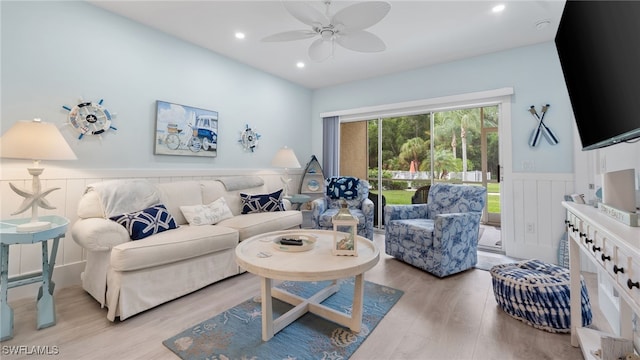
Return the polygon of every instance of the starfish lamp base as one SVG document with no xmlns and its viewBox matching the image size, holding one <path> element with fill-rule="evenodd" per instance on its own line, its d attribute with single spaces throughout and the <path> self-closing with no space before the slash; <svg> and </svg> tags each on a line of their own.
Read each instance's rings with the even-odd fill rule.
<svg viewBox="0 0 640 360">
<path fill-rule="evenodd" d="M 28 168 L 29 174 L 32 175 L 32 191 L 30 192 L 21 189 L 10 183 L 9 184 L 12 190 L 20 196 L 25 197 L 19 209 L 10 215 L 16 215 L 31 209 L 31 221 L 28 223 L 21 224 L 16 227 L 16 232 L 31 232 L 45 230 L 51 228 L 51 223 L 38 220 L 38 208 L 40 207 L 51 210 L 55 209 L 45 198 L 49 193 L 60 188 L 52 188 L 45 191 L 41 191 L 41 184 L 39 176 L 45 169 L 37 167 L 37 162 L 33 168 Z"/>
</svg>

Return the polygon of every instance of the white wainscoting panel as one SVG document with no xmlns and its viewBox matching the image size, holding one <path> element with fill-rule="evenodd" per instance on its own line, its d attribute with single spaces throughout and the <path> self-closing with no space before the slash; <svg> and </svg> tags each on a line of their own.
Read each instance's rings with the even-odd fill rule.
<svg viewBox="0 0 640 360">
<path fill-rule="evenodd" d="M 224 176 L 255 175 L 262 177 L 269 189 L 282 187 L 280 177 L 284 174 L 275 170 L 255 169 L 213 169 L 203 170 L 199 169 L 189 170 L 160 169 L 148 170 L 122 169 L 70 170 L 47 168 L 41 177 L 42 189 L 44 190 L 54 187 L 61 188 L 47 195 L 47 200 L 57 208 L 53 210 L 39 209 L 39 215 L 59 215 L 70 219 L 70 225 L 65 237 L 60 240 L 53 277 L 57 291 L 71 285 L 80 284 L 80 273 L 84 270 L 85 255 L 83 249 L 73 241 L 70 232 L 71 225 L 77 220 L 77 205 L 85 190 L 87 185 L 107 180 L 118 179 L 145 178 L 155 183 L 159 183 L 189 180 L 213 179 Z M 31 217 L 31 210 L 15 215 L 11 215 L 20 205 L 23 198 L 14 193 L 9 187 L 10 183 L 27 190 L 31 190 L 31 178 L 26 169 L 12 169 L 3 167 L 0 180 L 0 215 L 2 219 Z M 29 244 L 27 245 L 14 245 L 10 246 L 9 265 L 9 277 L 28 274 L 41 271 L 41 244 Z M 38 283 L 14 288 L 9 291 L 9 301 L 37 295 Z M 290 172 L 292 193 L 298 188 L 302 170 Z M 49 240 L 49 250 L 53 244 Z"/>
<path fill-rule="evenodd" d="M 512 184 L 513 192 L 512 203 L 514 224 L 513 229 L 513 234 L 503 234 L 503 241 L 508 241 L 508 255 L 521 258 L 537 258 L 546 262 L 557 263 L 557 252 L 560 239 L 565 230 L 565 211 L 561 204 L 565 194 L 573 193 L 573 174 L 513 173 Z"/>
</svg>

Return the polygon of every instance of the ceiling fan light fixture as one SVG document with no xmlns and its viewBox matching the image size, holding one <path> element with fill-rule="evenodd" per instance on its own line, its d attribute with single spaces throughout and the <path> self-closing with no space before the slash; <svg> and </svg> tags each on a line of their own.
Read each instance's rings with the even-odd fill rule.
<svg viewBox="0 0 640 360">
<path fill-rule="evenodd" d="M 330 15 L 329 8 L 331 1 L 325 0 L 322 2 L 328 7 L 325 15 L 306 2 L 298 1 L 283 1 L 284 8 L 295 18 L 312 28 L 308 30 L 287 31 L 262 38 L 262 42 L 300 40 L 318 36 L 311 44 L 308 52 L 311 59 L 317 62 L 326 60 L 333 55 L 335 43 L 352 51 L 363 52 L 380 52 L 386 49 L 384 42 L 377 35 L 363 30 L 381 21 L 389 13 L 391 5 L 383 1 L 366 1 L 345 7 L 333 15 Z"/>
<path fill-rule="evenodd" d="M 324 28 L 320 30 L 320 34 L 321 36 L 324 41 L 329 41 L 333 39 L 334 35 L 335 34 L 333 30 L 329 28 Z"/>
</svg>

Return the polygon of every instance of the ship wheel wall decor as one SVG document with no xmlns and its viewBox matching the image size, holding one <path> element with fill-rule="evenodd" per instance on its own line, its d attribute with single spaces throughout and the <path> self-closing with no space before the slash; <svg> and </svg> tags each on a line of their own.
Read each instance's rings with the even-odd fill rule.
<svg viewBox="0 0 640 360">
<path fill-rule="evenodd" d="M 69 124 L 79 133 L 79 139 L 82 139 L 86 135 L 95 135 L 99 136 L 109 130 L 118 130 L 110 124 L 113 116 L 106 108 L 102 106 L 103 99 L 100 99 L 97 103 L 85 101 L 81 99 L 79 103 L 72 107 L 64 105 L 62 107 L 69 112 L 68 117 Z"/>
<path fill-rule="evenodd" d="M 241 131 L 240 139 L 238 141 L 243 147 L 245 151 L 249 151 L 254 152 L 254 151 L 258 144 L 258 141 L 261 136 L 246 123 L 245 129 Z"/>
</svg>

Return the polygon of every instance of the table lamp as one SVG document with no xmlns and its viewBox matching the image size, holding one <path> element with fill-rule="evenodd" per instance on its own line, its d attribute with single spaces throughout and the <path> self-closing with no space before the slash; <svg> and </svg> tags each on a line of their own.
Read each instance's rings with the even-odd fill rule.
<svg viewBox="0 0 640 360">
<path fill-rule="evenodd" d="M 284 168 L 284 176 L 280 178 L 283 183 L 284 191 L 284 197 L 288 196 L 288 190 L 289 184 L 291 180 L 288 175 L 288 169 L 295 168 L 300 168 L 301 166 L 293 150 L 285 146 L 277 152 L 272 161 L 272 166 Z"/>
<path fill-rule="evenodd" d="M 27 170 L 33 176 L 32 183 L 32 192 L 22 190 L 10 183 L 10 188 L 24 199 L 18 210 L 10 215 L 16 215 L 31 209 L 31 221 L 17 226 L 16 232 L 27 232 L 38 231 L 50 228 L 51 223 L 38 220 L 38 207 L 49 209 L 55 209 L 44 197 L 51 192 L 60 188 L 51 188 L 42 192 L 39 176 L 44 170 L 40 165 L 40 160 L 77 160 L 76 156 L 58 129 L 54 124 L 43 122 L 37 118 L 32 121 L 17 121 L 0 139 L 0 157 L 4 158 L 23 159 L 33 160 L 33 167 Z"/>
</svg>

